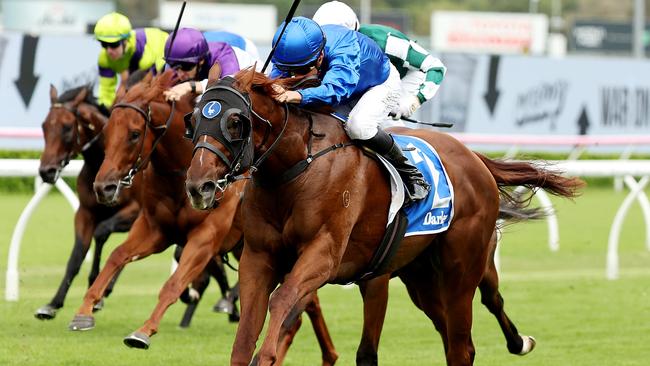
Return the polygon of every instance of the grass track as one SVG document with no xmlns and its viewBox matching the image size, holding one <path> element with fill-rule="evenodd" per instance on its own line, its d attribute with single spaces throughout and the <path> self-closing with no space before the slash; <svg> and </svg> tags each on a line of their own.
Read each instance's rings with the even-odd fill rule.
<svg viewBox="0 0 650 366">
<path fill-rule="evenodd" d="M 556 200 L 560 224 L 561 251 L 552 254 L 548 249 L 545 223 L 518 224 L 507 228 L 501 248 L 502 268 L 501 291 L 506 301 L 506 310 L 522 333 L 533 335 L 538 339 L 538 348 L 531 354 L 522 358 L 507 353 L 504 341 L 495 320 L 476 299 L 475 304 L 473 337 L 477 350 L 476 365 L 647 365 L 650 353 L 650 256 L 643 243 L 645 233 L 640 209 L 633 207 L 624 226 L 620 249 L 621 279 L 617 281 L 604 280 L 605 256 L 609 227 L 624 194 L 601 188 L 591 188 L 574 203 Z M 54 321 L 44 322 L 33 319 L 33 311 L 51 298 L 61 278 L 72 243 L 72 213 L 61 196 L 54 194 L 46 199 L 30 222 L 20 259 L 21 276 L 20 301 L 12 304 L 0 299 L 0 365 L 160 365 L 164 364 L 227 365 L 235 329 L 223 315 L 211 313 L 211 306 L 217 298 L 216 285 L 212 284 L 196 314 L 191 329 L 183 330 L 176 327 L 185 305 L 175 304 L 166 315 L 149 351 L 131 350 L 122 345 L 122 337 L 138 327 L 147 318 L 157 299 L 157 292 L 168 275 L 171 251 L 128 266 L 102 312 L 96 314 L 97 327 L 90 332 L 76 333 L 67 331 L 67 324 L 81 302 L 87 284 L 88 264 L 84 265 L 72 287 L 65 306 Z M 427 318 L 412 305 L 401 283 L 395 280 L 391 282 L 391 297 L 380 348 L 380 365 L 403 365 L 444 364 L 441 342 Z M 347 290 L 337 286 L 327 286 L 319 292 L 324 313 L 340 357 L 339 365 L 352 365 L 361 329 L 361 301 L 356 289 Z M 7 251 L 12 229 L 29 196 L 0 194 L 3 209 L 0 218 L 0 284 L 3 290 Z M 318 365 L 321 357 L 309 322 L 306 318 L 284 365 Z M 104 257 L 123 239 L 125 235 L 115 235 L 108 243 Z"/>
</svg>

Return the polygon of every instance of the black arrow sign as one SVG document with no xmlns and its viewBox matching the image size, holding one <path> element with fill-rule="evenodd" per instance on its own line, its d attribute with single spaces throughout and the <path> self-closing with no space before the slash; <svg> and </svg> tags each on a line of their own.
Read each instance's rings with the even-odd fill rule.
<svg viewBox="0 0 650 366">
<path fill-rule="evenodd" d="M 579 128 L 579 135 L 587 135 L 587 131 L 590 126 L 587 110 L 586 106 L 583 108 L 577 123 Z"/>
<path fill-rule="evenodd" d="M 496 85 L 500 56 L 496 55 L 491 55 L 489 63 L 489 72 L 488 79 L 487 92 L 483 95 L 491 115 L 493 115 L 500 92 L 497 90 Z"/>
<path fill-rule="evenodd" d="M 18 79 L 14 82 L 22 98 L 26 108 L 28 108 L 39 77 L 34 74 L 34 65 L 37 45 L 39 37 L 26 34 L 23 37 L 20 65 L 20 73 Z"/>
</svg>

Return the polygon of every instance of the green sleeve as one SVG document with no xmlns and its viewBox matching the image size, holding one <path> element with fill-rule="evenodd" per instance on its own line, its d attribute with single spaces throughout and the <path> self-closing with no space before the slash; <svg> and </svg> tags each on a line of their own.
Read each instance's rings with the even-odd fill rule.
<svg viewBox="0 0 650 366">
<path fill-rule="evenodd" d="M 438 58 L 434 57 L 417 43 L 410 41 L 409 49 L 406 59 L 406 63 L 412 68 L 419 70 L 426 74 L 425 80 L 420 87 L 418 98 L 421 104 L 433 97 L 441 84 L 447 70 L 445 66 Z"/>
</svg>

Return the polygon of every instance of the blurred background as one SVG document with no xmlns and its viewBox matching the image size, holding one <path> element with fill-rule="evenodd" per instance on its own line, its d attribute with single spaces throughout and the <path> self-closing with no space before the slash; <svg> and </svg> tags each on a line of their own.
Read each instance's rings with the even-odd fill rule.
<svg viewBox="0 0 650 366">
<path fill-rule="evenodd" d="M 352 0 L 346 2 L 356 10 L 362 23 L 383 23 L 402 30 L 443 61 L 449 69 L 438 95 L 422 107 L 417 117 L 424 121 L 453 122 L 455 132 L 512 134 L 585 135 L 637 134 L 647 132 L 650 127 L 650 80 L 647 76 L 650 42 L 649 7 L 646 0 L 521 0 L 517 1 L 495 0 Z M 47 92 L 50 82 L 61 90 L 96 81 L 96 61 L 99 45 L 91 35 L 95 21 L 103 14 L 115 10 L 128 16 L 135 27 L 154 26 L 170 30 L 175 24 L 181 1 L 135 0 L 104 1 L 2 0 L 0 4 L 0 88 L 4 97 L 0 101 L 0 128 L 38 128 L 48 106 Z M 273 33 L 288 11 L 292 1 L 241 0 L 237 1 L 189 1 L 182 25 L 208 30 L 225 30 L 237 33 L 255 41 L 263 58 L 268 54 Z M 16 143 L 0 137 L 0 148 L 39 148 L 43 143 L 37 139 Z M 323 1 L 302 0 L 297 15 L 311 16 Z"/>
</svg>

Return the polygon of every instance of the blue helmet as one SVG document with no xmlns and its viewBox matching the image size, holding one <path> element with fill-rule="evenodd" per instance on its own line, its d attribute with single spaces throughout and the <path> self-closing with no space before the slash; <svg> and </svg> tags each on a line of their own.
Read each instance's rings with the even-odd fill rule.
<svg viewBox="0 0 650 366">
<path fill-rule="evenodd" d="M 271 61 L 277 66 L 281 68 L 288 68 L 305 66 L 316 60 L 323 49 L 325 45 L 325 37 L 319 25 L 313 20 L 303 17 L 296 17 L 291 20 L 282 36 L 282 38 L 278 40 L 279 35 L 284 25 L 284 21 L 280 26 L 276 32 L 273 39 L 273 45 L 277 45 Z"/>
</svg>

